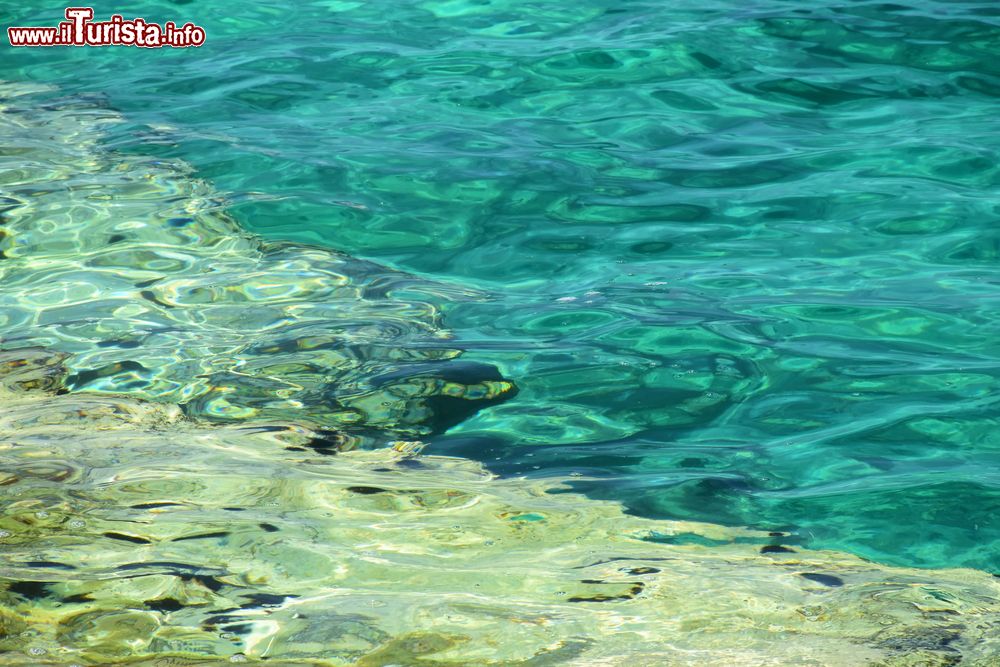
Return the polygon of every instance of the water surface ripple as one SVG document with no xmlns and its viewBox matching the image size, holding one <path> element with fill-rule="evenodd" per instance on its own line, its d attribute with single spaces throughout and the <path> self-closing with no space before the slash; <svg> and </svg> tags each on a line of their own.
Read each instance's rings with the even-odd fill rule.
<svg viewBox="0 0 1000 667">
<path fill-rule="evenodd" d="M 968 566 L 1000 572 L 999 382 L 998 186 L 1000 12 L 994 2 L 718 2 L 575 2 L 323 0 L 290 4 L 267 1 L 251 3 L 132 3 L 151 18 L 193 20 L 209 32 L 205 47 L 174 52 L 103 49 L 3 50 L 4 76 L 58 82 L 71 92 L 102 92 L 132 120 L 109 131 L 108 147 L 183 158 L 230 196 L 231 211 L 246 228 L 272 238 L 319 244 L 491 293 L 494 300 L 453 304 L 444 317 L 475 359 L 495 364 L 521 386 L 519 398 L 484 412 L 435 442 L 433 451 L 479 458 L 501 473 L 590 476 L 577 490 L 623 501 L 636 513 L 792 532 L 803 545 L 847 550 L 882 561 L 923 567 Z M 12 24 L 54 24 L 54 10 L 10 6 Z"/>
</svg>

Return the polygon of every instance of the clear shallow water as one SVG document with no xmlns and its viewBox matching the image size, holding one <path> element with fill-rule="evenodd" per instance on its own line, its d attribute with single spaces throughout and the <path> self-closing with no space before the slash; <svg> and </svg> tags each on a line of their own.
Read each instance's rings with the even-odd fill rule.
<svg viewBox="0 0 1000 667">
<path fill-rule="evenodd" d="M 520 395 L 434 440 L 431 451 L 482 459 L 498 472 L 599 477 L 576 487 L 596 497 L 623 500 L 634 513 L 788 531 L 805 546 L 847 550 L 887 562 L 928 567 L 964 565 L 1000 572 L 997 465 L 997 283 L 998 13 L 992 3 L 679 3 L 606 3 L 589 1 L 569 3 L 301 3 L 218 4 L 137 3 L 95 8 L 159 20 L 193 20 L 209 32 L 205 48 L 175 52 L 104 49 L 2 50 L 5 77 L 57 82 L 64 92 L 104 93 L 130 122 L 108 129 L 107 148 L 185 160 L 229 196 L 230 212 L 244 227 L 268 237 L 324 245 L 420 274 L 488 291 L 494 300 L 446 305 L 445 319 L 472 359 L 495 364 L 520 386 Z M 55 24 L 56 13 L 10 6 L 10 24 Z"/>
</svg>

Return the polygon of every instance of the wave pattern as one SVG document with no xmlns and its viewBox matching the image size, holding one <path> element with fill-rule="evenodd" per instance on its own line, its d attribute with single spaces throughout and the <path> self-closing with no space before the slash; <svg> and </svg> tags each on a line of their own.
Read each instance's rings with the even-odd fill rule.
<svg viewBox="0 0 1000 667">
<path fill-rule="evenodd" d="M 319 0 L 217 4 L 212 11 L 155 0 L 141 3 L 146 15 L 165 18 L 187 12 L 208 30 L 209 44 L 195 52 L 139 53 L 123 49 L 11 50 L 0 54 L 7 72 L 107 94 L 132 120 L 105 129 L 111 148 L 189 162 L 224 193 L 267 192 L 268 199 L 234 195 L 232 216 L 267 238 L 325 245 L 404 269 L 488 290 L 497 298 L 449 305 L 448 324 L 471 349 L 465 358 L 498 364 L 521 384 L 520 400 L 487 411 L 432 444 L 437 451 L 475 457 L 503 473 L 559 475 L 575 471 L 598 479 L 576 487 L 595 496 L 626 501 L 633 512 L 792 532 L 802 544 L 849 550 L 885 561 L 927 567 L 966 565 L 1000 572 L 997 400 L 1000 390 L 997 186 L 1000 15 L 994 1 L 699 0 L 695 1 Z M 11 21 L 27 25 L 58 21 L 48 8 L 11 7 Z"/>
<path fill-rule="evenodd" d="M 323 249 L 262 241 L 242 231 L 222 209 L 221 199 L 202 182 L 190 177 L 183 163 L 100 152 L 96 147 L 102 125 L 118 122 L 118 115 L 89 100 L 19 101 L 30 88 L 10 84 L 0 92 L 7 99 L 0 111 L 3 219 L 0 264 L 0 346 L 6 349 L 41 346 L 72 354 L 68 390 L 124 393 L 182 404 L 188 414 L 206 420 L 292 419 L 328 429 L 342 449 L 357 445 L 373 433 L 421 437 L 516 392 L 492 367 L 453 361 L 462 351 L 448 344 L 451 334 L 440 326 L 435 300 L 475 297 L 477 292 L 430 282 Z"/>
</svg>

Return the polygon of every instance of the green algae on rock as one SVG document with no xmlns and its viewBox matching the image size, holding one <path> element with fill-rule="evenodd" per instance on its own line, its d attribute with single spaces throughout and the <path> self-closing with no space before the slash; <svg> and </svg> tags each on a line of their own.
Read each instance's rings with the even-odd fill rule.
<svg viewBox="0 0 1000 667">
<path fill-rule="evenodd" d="M 886 567 L 838 552 L 761 548 L 761 544 L 780 546 L 780 536 L 701 523 L 656 521 L 625 515 L 619 505 L 561 492 L 564 480 L 497 479 L 471 461 L 439 456 L 410 456 L 386 449 L 317 457 L 301 447 L 317 434 L 294 424 L 208 424 L 189 420 L 177 406 L 105 394 L 57 392 L 63 357 L 37 349 L 5 354 L 0 361 L 0 486 L 7 501 L 0 509 L 0 647 L 5 665 L 197 666 L 233 664 L 338 666 L 593 665 L 630 667 L 755 665 L 837 667 L 990 666 L 1000 650 L 1000 580 L 975 570 L 920 570 Z"/>
<path fill-rule="evenodd" d="M 242 230 L 223 209 L 224 197 L 190 174 L 191 169 L 181 162 L 109 152 L 99 147 L 102 127 L 122 120 L 96 98 L 48 99 L 37 86 L 3 83 L 0 92 L 0 186 L 3 215 L 0 233 L 0 349 L 40 346 L 70 354 L 67 389 L 119 393 L 180 404 L 194 417 L 218 421 L 284 418 L 338 430 L 351 444 L 375 432 L 412 438 L 449 427 L 476 410 L 514 396 L 516 387 L 488 365 L 451 361 L 462 353 L 441 324 L 437 302 L 482 297 L 473 290 L 433 282 L 328 250 L 299 245 L 266 242 Z"/>
</svg>

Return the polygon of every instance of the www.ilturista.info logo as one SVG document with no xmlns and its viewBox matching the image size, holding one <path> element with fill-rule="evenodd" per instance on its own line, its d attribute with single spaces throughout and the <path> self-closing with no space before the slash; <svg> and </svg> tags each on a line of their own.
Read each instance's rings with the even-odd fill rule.
<svg viewBox="0 0 1000 667">
<path fill-rule="evenodd" d="M 11 46 L 99 46 L 122 45 L 148 48 L 201 46 L 205 42 L 206 34 L 204 29 L 189 22 L 179 27 L 172 21 L 164 24 L 148 23 L 142 18 L 126 20 L 120 15 L 112 15 L 109 21 L 92 22 L 94 13 L 91 7 L 70 7 L 65 10 L 66 21 L 61 22 L 55 27 L 8 27 L 7 32 Z"/>
</svg>

